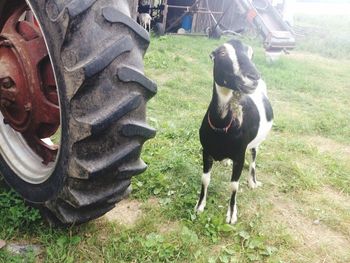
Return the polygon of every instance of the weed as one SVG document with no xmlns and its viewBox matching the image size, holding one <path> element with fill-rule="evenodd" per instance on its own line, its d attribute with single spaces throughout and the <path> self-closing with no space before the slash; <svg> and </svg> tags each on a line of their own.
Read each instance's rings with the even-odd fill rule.
<svg viewBox="0 0 350 263">
<path fill-rule="evenodd" d="M 0 216 L 1 220 L 0 229 L 0 238 L 4 239 L 9 238 L 14 235 L 18 232 L 23 231 L 27 231 L 29 226 L 35 222 L 38 222 L 40 218 L 40 215 L 38 211 L 29 207 L 24 203 L 23 199 L 19 196 L 12 190 L 8 191 L 0 192 Z"/>
</svg>

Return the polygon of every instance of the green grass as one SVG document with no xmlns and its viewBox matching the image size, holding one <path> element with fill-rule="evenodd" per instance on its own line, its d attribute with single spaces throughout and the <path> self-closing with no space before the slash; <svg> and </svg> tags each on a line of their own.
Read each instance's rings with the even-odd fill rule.
<svg viewBox="0 0 350 263">
<path fill-rule="evenodd" d="M 322 54 L 324 56 L 340 59 L 350 59 L 350 41 L 349 37 L 350 33 L 350 17 L 345 15 L 331 16 L 324 15 L 320 16 L 314 16 L 298 15 L 295 19 L 295 24 L 302 27 L 305 35 L 305 37 L 298 38 L 298 45 L 297 49 L 300 50 L 309 51 Z"/>
<path fill-rule="evenodd" d="M 328 48 L 336 53 L 344 52 L 342 59 L 336 59 L 317 47 L 302 46 L 290 55 L 283 56 L 280 61 L 272 65 L 266 63 L 263 51 L 259 44 L 254 43 L 256 64 L 267 84 L 269 94 L 275 113 L 274 129 L 258 154 L 257 169 L 258 176 L 264 184 L 262 188 L 252 191 L 247 186 L 246 180 L 248 168 L 246 163 L 241 179 L 241 190 L 238 196 L 239 219 L 237 225 L 231 226 L 224 223 L 229 196 L 228 186 L 231 170 L 218 163 L 214 165 L 206 210 L 200 215 L 196 215 L 193 210 L 200 189 L 201 165 L 201 149 L 198 137 L 198 129 L 211 97 L 212 81 L 212 65 L 208 55 L 212 50 L 225 40 L 216 41 L 200 38 L 167 36 L 153 39 L 145 60 L 146 73 L 158 83 L 159 94 L 148 103 L 148 122 L 158 130 L 157 137 L 145 144 L 142 157 L 149 166 L 146 172 L 133 179 L 133 192 L 130 198 L 140 202 L 143 215 L 134 227 L 127 227 L 101 219 L 81 226 L 68 229 L 51 229 L 43 223 L 37 211 L 26 207 L 23 201 L 10 190 L 0 184 L 0 238 L 12 242 L 27 242 L 42 245 L 44 253 L 36 258 L 31 252 L 24 257 L 13 256 L 0 249 L 0 262 L 114 262 L 322 262 L 350 262 L 347 239 L 350 232 L 349 196 L 350 192 L 350 174 L 349 155 L 350 147 L 349 82 L 350 62 L 347 57 L 346 49 L 339 50 L 333 44 Z M 337 236 L 334 243 L 325 248 L 327 241 L 322 239 L 324 230 Z M 315 220 L 320 220 L 319 229 L 311 223 Z M 310 238 L 319 238 L 311 243 Z"/>
</svg>

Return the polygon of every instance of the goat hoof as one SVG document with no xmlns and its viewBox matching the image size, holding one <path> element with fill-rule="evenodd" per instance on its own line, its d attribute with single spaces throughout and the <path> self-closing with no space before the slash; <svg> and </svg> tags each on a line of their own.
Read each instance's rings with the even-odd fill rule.
<svg viewBox="0 0 350 263">
<path fill-rule="evenodd" d="M 254 183 L 251 179 L 250 181 L 249 179 L 248 184 L 251 189 L 254 189 L 262 186 L 263 184 L 262 182 L 258 181 L 257 181 Z"/>
<path fill-rule="evenodd" d="M 231 213 L 231 209 L 229 208 L 226 215 L 226 222 L 227 224 L 231 224 L 232 225 L 236 223 L 238 219 L 237 216 L 237 208 L 235 205 L 234 211 L 235 212 Z"/>
<path fill-rule="evenodd" d="M 237 216 L 231 216 L 233 217 L 227 216 L 226 221 L 227 225 L 228 224 L 234 225 L 237 221 L 237 219 L 238 221 Z"/>
<path fill-rule="evenodd" d="M 202 203 L 199 207 L 198 204 L 196 205 L 194 211 L 195 209 L 195 213 L 196 212 L 199 214 L 203 212 L 205 207 L 205 204 Z"/>
<path fill-rule="evenodd" d="M 262 182 L 258 181 L 256 181 L 256 187 L 260 187 L 264 184 Z"/>
</svg>

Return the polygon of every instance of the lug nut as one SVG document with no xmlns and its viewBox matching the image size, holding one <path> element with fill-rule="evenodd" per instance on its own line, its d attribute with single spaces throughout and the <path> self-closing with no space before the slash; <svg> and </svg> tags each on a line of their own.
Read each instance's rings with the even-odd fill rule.
<svg viewBox="0 0 350 263">
<path fill-rule="evenodd" d="M 11 88 L 14 84 L 12 80 L 8 77 L 7 77 L 5 78 L 4 78 L 2 82 L 2 86 L 7 89 Z"/>
<path fill-rule="evenodd" d="M 0 41 L 0 46 L 9 47 L 13 47 L 13 45 L 10 41 L 5 39 L 5 40 Z"/>
<path fill-rule="evenodd" d="M 7 100 L 3 99 L 1 99 L 1 106 L 5 108 L 11 105 L 11 102 Z"/>
<path fill-rule="evenodd" d="M 32 108 L 32 106 L 30 102 L 26 103 L 24 106 L 24 110 L 26 111 L 30 111 Z"/>
</svg>

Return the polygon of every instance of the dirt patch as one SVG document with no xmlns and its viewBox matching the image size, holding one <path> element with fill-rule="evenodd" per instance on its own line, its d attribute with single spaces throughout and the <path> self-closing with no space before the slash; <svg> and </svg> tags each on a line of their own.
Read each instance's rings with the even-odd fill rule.
<svg viewBox="0 0 350 263">
<path fill-rule="evenodd" d="M 311 136 L 313 137 L 308 137 L 307 140 L 309 142 L 316 147 L 320 153 L 326 153 L 326 152 L 334 154 L 338 154 L 345 158 L 350 159 L 350 146 L 339 143 L 331 139 L 320 136 Z"/>
<path fill-rule="evenodd" d="M 195 59 L 189 56 L 185 56 L 184 58 L 187 62 L 191 63 L 195 63 L 197 61 Z"/>
<path fill-rule="evenodd" d="M 1 249 L 6 246 L 6 242 L 5 241 L 0 239 L 0 249 Z"/>
<path fill-rule="evenodd" d="M 314 219 L 317 218 L 325 223 L 334 230 L 343 233 L 349 240 L 350 234 L 350 195 L 346 193 L 340 191 L 329 186 L 323 186 L 319 191 L 315 192 L 306 192 L 302 194 L 301 199 L 305 202 L 308 207 L 308 213 L 312 214 Z M 349 252 L 350 255 L 350 249 Z"/>
<path fill-rule="evenodd" d="M 156 72 L 158 73 L 152 73 L 152 76 L 155 76 L 151 78 L 157 83 L 158 87 L 161 87 L 170 79 L 172 78 L 168 75 L 160 72 Z M 149 75 L 151 75 L 150 73 Z"/>
<path fill-rule="evenodd" d="M 142 217 L 144 213 L 142 209 L 143 208 L 147 210 L 159 207 L 159 201 L 157 198 L 151 197 L 146 202 L 142 202 L 137 200 L 131 199 L 125 199 L 116 204 L 116 207 L 104 215 L 104 219 L 110 222 L 116 222 L 128 227 L 133 227 Z"/>
<path fill-rule="evenodd" d="M 350 212 L 350 198 L 349 194 L 340 192 L 330 187 L 326 186 L 321 189 L 322 190 L 314 195 L 319 198 L 327 198 L 327 200 L 332 200 L 330 201 L 336 204 L 337 204 L 345 209 L 348 209 Z"/>
<path fill-rule="evenodd" d="M 107 213 L 106 213 L 104 217 L 110 222 L 115 222 L 119 223 L 128 227 L 131 227 L 135 225 L 138 220 L 142 217 L 143 213 L 141 208 L 142 204 L 140 201 L 129 199 L 125 199 L 116 204 L 116 207 Z"/>
<path fill-rule="evenodd" d="M 301 214 L 298 209 L 300 209 L 296 204 L 289 200 L 278 198 L 274 198 L 273 202 L 274 206 L 273 212 L 275 220 L 287 226 L 287 230 L 291 235 L 297 244 L 293 253 L 303 259 L 308 258 L 316 259 L 320 262 L 350 262 L 350 252 L 349 254 L 350 241 L 341 233 L 337 232 L 322 224 L 322 222 L 315 222 Z"/>
</svg>

